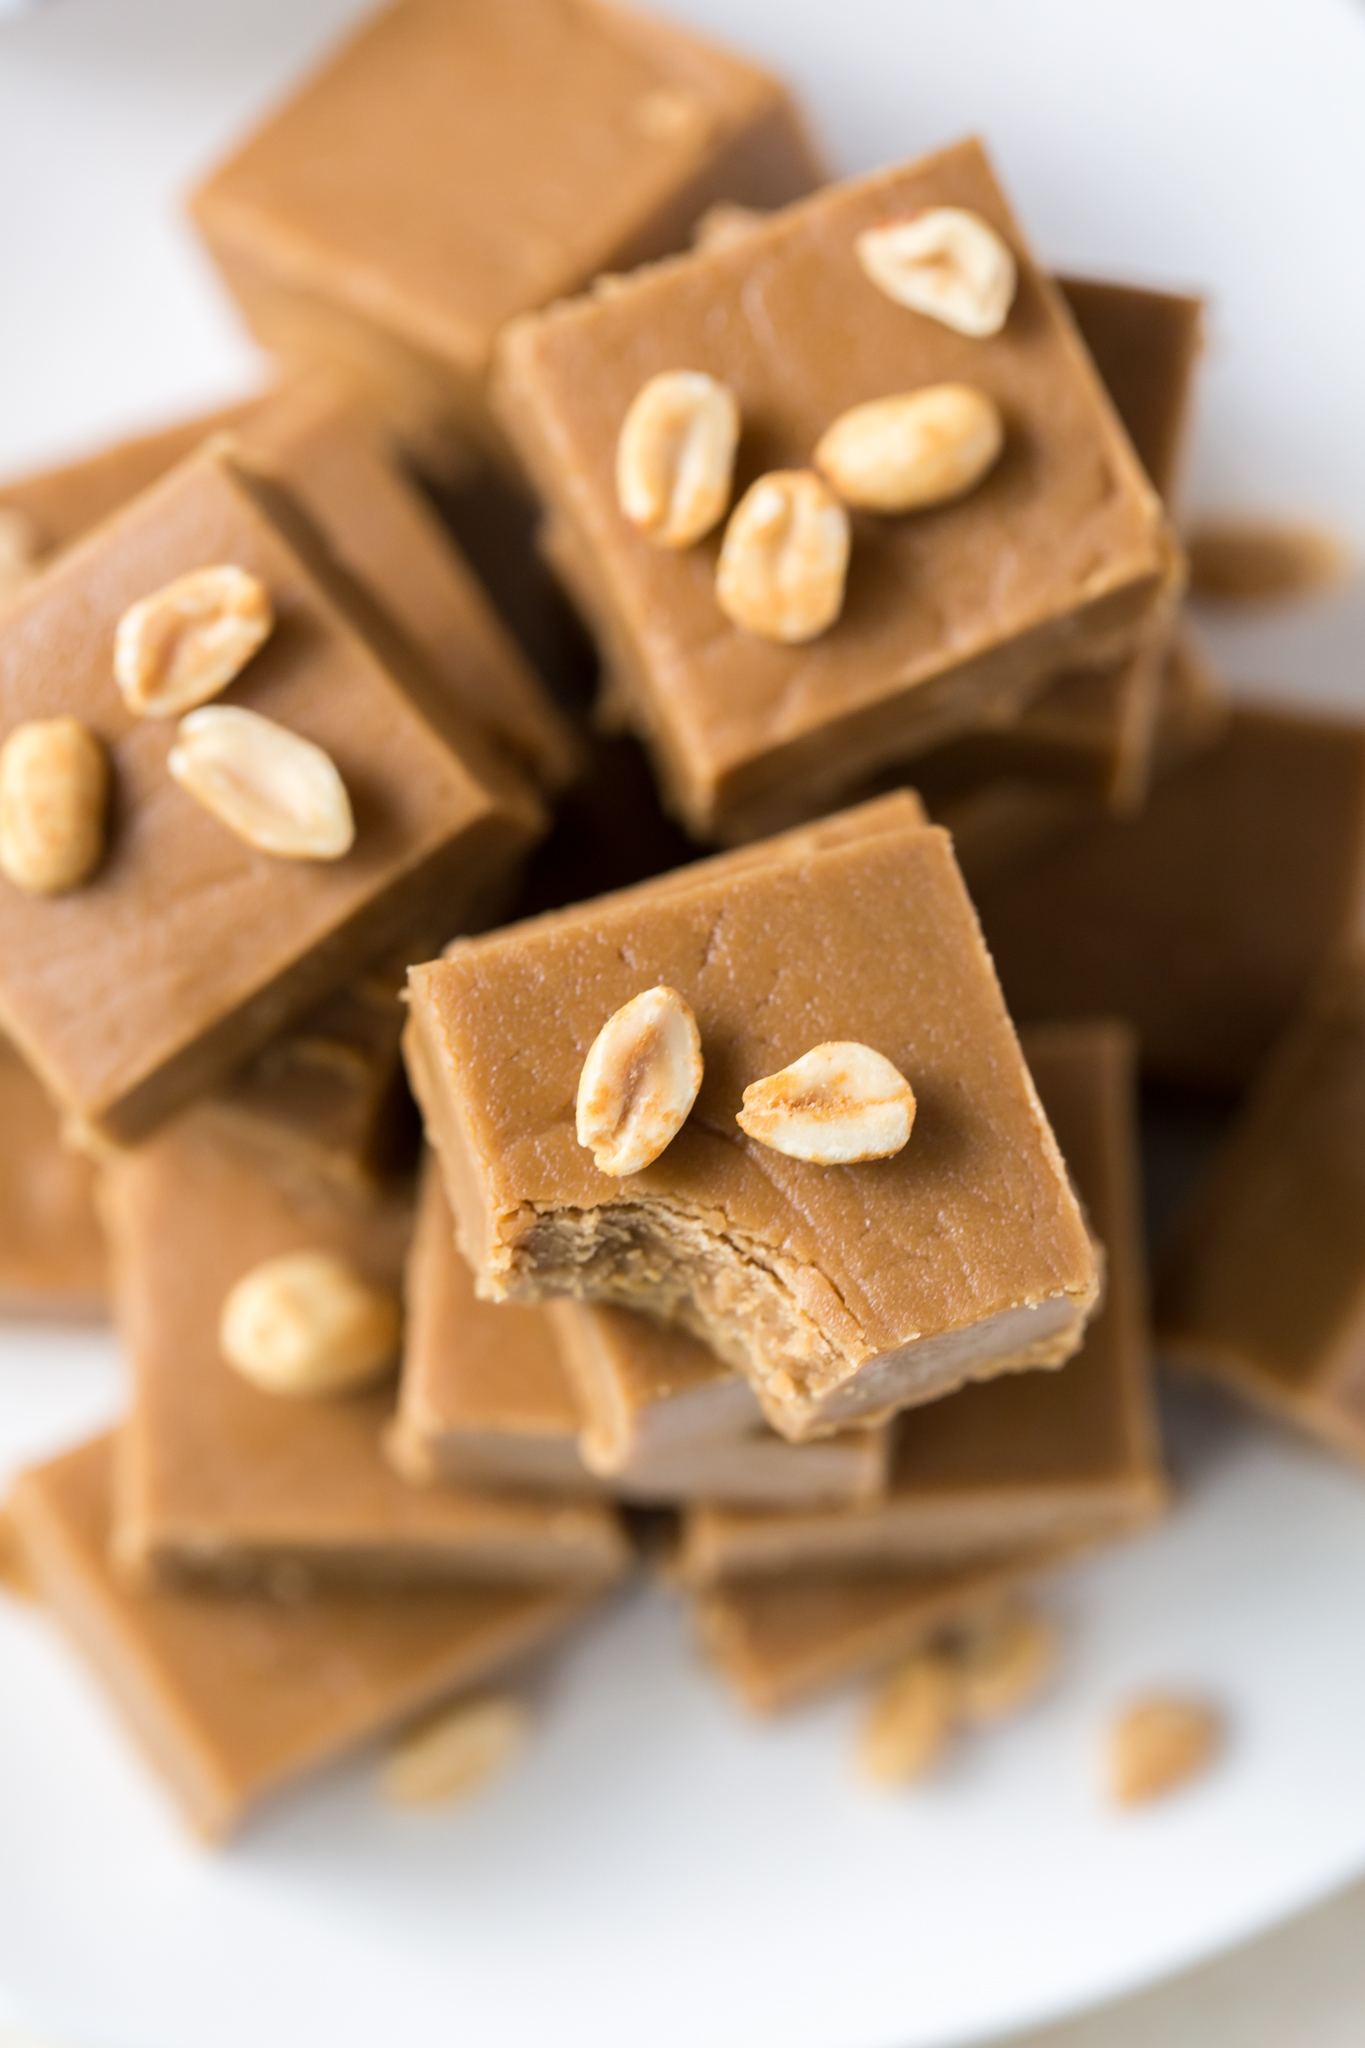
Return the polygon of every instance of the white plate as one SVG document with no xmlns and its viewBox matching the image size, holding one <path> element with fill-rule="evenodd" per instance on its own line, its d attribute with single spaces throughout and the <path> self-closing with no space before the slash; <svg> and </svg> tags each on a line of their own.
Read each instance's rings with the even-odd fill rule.
<svg viewBox="0 0 1365 2048">
<path fill-rule="evenodd" d="M 939 2048 L 1074 2009 L 1210 1954 L 1365 1869 L 1365 1487 L 1316 1457 L 1234 1424 L 1213 1434 L 1180 1517 L 1154 1540 L 1075 1575 L 1057 1594 L 1072 1651 L 1055 1698 L 1017 1727 L 968 1747 L 940 1783 L 891 1802 L 864 1796 L 847 1773 L 851 1699 L 767 1728 L 747 1723 L 689 1659 L 672 1606 L 638 1597 L 604 1618 L 554 1667 L 540 1741 L 522 1768 L 465 1811 L 413 1820 L 381 1811 L 360 1768 L 299 1797 L 225 1855 L 190 1847 L 84 1677 L 34 1616 L 0 1608 L 0 2000 L 74 2048 L 372 2047 L 375 2038 L 493 2048 L 697 2048 Z M 855 169 L 982 129 L 1041 251 L 1057 265 L 1211 289 L 1215 325 L 1192 475 L 1192 498 L 1305 509 L 1365 536 L 1365 268 L 1359 260 L 1365 180 L 1365 13 L 1354 0 L 1029 0 L 853 0 L 801 10 L 785 0 L 694 0 L 671 9 L 772 57 L 802 86 L 840 162 Z M 0 29 L 0 472 L 246 384 L 253 361 L 172 209 L 171 195 L 356 7 L 351 0 L 69 0 Z M 1107 1711 L 1131 1686 L 1203 1686 L 1235 1707 L 1236 1736 L 1224 1766 L 1188 1796 L 1134 1820 L 1111 1819 L 1096 1792 L 1095 1747 Z M 0 1469 L 72 1439 L 116 1408 L 117 1368 L 100 1338 L 0 1338 Z M 1359 705 L 1365 605 L 1359 586 L 1330 604 L 1218 640 L 1242 677 Z"/>
</svg>

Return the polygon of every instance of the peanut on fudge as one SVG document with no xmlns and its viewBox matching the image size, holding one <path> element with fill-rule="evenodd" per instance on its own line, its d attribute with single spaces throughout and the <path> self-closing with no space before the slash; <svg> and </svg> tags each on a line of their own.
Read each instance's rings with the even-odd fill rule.
<svg viewBox="0 0 1365 2048">
<path fill-rule="evenodd" d="M 738 842 L 810 813 L 879 769 L 981 724 L 1007 720 L 1060 669 L 1103 666 L 1137 648 L 1160 617 L 1177 581 L 1177 554 L 1160 506 L 1054 287 L 1037 269 L 978 144 L 967 142 L 918 164 L 826 189 L 717 246 L 713 244 L 509 327 L 500 344 L 493 398 L 549 510 L 549 549 L 603 645 L 631 722 L 651 746 L 670 803 L 694 832 Z M 987 397 L 1003 422 L 1004 452 L 968 493 L 900 517 L 855 512 L 843 609 L 819 636 L 788 645 L 736 626 L 718 604 L 718 565 L 733 567 L 732 537 L 762 477 L 810 499 L 809 553 L 823 564 L 810 461 L 832 422 L 855 406 L 928 387 L 967 387 Z M 649 380 L 683 368 L 731 391 L 742 421 L 731 523 L 689 548 L 660 547 L 622 512 L 616 458 L 623 423 Z M 1018 287 L 998 333 L 969 335 L 891 298 L 862 267 L 859 240 L 925 208 L 966 210 L 1009 248 Z"/>
<path fill-rule="evenodd" d="M 442 1166 L 462 1246 L 488 1296 L 524 1300 L 571 1292 L 680 1321 L 752 1380 L 770 1423 L 795 1440 L 931 1399 L 975 1377 L 1060 1362 L 1076 1349 L 1099 1288 L 1092 1246 L 1010 1026 L 945 834 L 914 827 L 813 851 L 808 840 L 683 887 L 680 878 L 457 945 L 410 976 L 409 1068 Z M 574 1101 L 584 1060 L 606 1017 L 658 982 L 682 993 L 699 1025 L 706 1072 L 694 1112 L 660 1158 L 626 1180 L 602 1174 L 576 1139 Z M 910 1082 L 921 1105 L 912 1139 L 896 1157 L 834 1168 L 788 1157 L 743 1135 L 735 1121 L 746 1086 L 827 1041 L 857 1041 L 884 1055 Z"/>
<path fill-rule="evenodd" d="M 133 1142 L 222 1077 L 387 943 L 439 911 L 446 930 L 476 918 L 544 827 L 534 793 L 458 713 L 413 653 L 322 549 L 290 500 L 216 445 L 190 458 L 54 562 L 7 607 L 0 622 L 0 726 L 35 729 L 75 723 L 103 753 L 111 786 L 103 861 L 81 888 L 39 896 L 0 881 L 0 1020 L 29 1063 L 74 1122 L 105 1140 Z M 132 609 L 209 566 L 264 593 L 275 619 L 269 637 L 222 694 L 185 720 L 137 715 L 114 682 L 115 634 Z M 191 725 L 199 731 L 196 774 L 206 769 L 203 746 L 227 721 L 230 746 L 219 757 L 219 789 L 272 817 L 278 800 L 295 824 L 294 800 L 322 763 L 326 798 L 349 809 L 354 843 L 336 858 L 286 857 L 224 822 L 172 774 Z"/>
</svg>

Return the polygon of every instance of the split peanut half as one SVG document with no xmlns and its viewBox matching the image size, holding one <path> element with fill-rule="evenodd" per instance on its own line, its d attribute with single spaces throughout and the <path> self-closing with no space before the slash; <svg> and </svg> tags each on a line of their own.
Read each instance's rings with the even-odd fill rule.
<svg viewBox="0 0 1365 2048">
<path fill-rule="evenodd" d="M 110 766 L 102 743 L 88 727 L 70 716 L 21 724 L 11 732 L 0 749 L 0 870 L 17 886 L 29 893 L 49 895 L 70 891 L 87 880 L 103 860 Z"/>
<path fill-rule="evenodd" d="M 973 490 L 995 463 L 1003 447 L 1004 431 L 999 409 L 987 394 L 966 384 L 942 384 L 863 403 L 838 416 L 815 449 L 814 464 L 846 505 L 886 514 L 902 513 L 954 500 Z"/>
<path fill-rule="evenodd" d="M 951 207 L 927 208 L 863 231 L 856 239 L 856 256 L 868 279 L 896 303 L 973 338 L 987 338 L 1002 330 L 1017 290 L 1017 270 L 1013 254 L 996 230 L 973 210 Z"/>
<path fill-rule="evenodd" d="M 661 985 L 641 993 L 608 1018 L 590 1049 L 581 1072 L 576 1101 L 576 1130 L 579 1144 L 592 1152 L 598 1169 L 614 1178 L 640 1172 L 664 1151 L 686 1121 L 701 1085 L 703 1065 L 698 1028 L 691 1008 L 677 990 Z"/>
<path fill-rule="evenodd" d="M 680 550 L 699 540 L 719 522 L 729 505 L 740 422 L 738 403 L 727 385 L 702 372 L 679 370 L 655 375 L 641 389 L 628 410 L 618 441 L 616 464 L 618 500 L 623 515 L 657 546 Z"/>
<path fill-rule="evenodd" d="M 744 495 L 728 522 L 717 567 L 716 594 L 720 608 L 733 624 L 761 638 L 788 644 L 811 641 L 836 621 L 843 607 L 851 537 L 847 515 L 822 478 L 813 470 L 773 471 L 759 478 Z"/>
<path fill-rule="evenodd" d="M 218 564 L 188 572 L 130 607 L 119 620 L 114 639 L 114 677 L 126 706 L 138 717 L 176 717 L 210 701 L 231 683 L 268 638 L 275 622 L 269 593 L 258 578 L 234 564 Z"/>
<path fill-rule="evenodd" d="M 168 761 L 170 773 L 190 795 L 237 836 L 260 851 L 295 859 L 329 861 L 344 857 L 355 841 L 354 819 L 345 785 L 329 755 L 320 747 L 259 714 L 234 706 L 205 706 L 181 720 Z"/>
<path fill-rule="evenodd" d="M 344 1394 L 375 1382 L 393 1362 L 399 1343 L 401 1312 L 396 1294 L 367 1280 L 349 1262 L 329 1251 L 303 1250 L 267 1259 L 239 1279 L 224 1300 L 219 1321 L 219 1345 L 225 1361 L 263 1392 L 303 1398 Z"/>
<path fill-rule="evenodd" d="M 736 1122 L 755 1141 L 795 1159 L 828 1165 L 856 1163 L 889 1157 L 902 1150 L 910 1135 L 916 1110 L 914 1092 L 896 1067 L 881 1054 L 859 1042 L 828 1042 L 818 1045 L 784 1069 L 746 1087 Z"/>
</svg>

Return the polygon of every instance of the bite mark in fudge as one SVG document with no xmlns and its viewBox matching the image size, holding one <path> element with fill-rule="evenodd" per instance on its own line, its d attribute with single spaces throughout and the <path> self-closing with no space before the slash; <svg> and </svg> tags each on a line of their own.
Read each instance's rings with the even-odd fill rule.
<svg viewBox="0 0 1365 2048">
<path fill-rule="evenodd" d="M 657 18 L 590 0 L 399 0 L 366 23 L 201 186 L 192 212 L 253 330 L 271 351 L 293 360 L 339 363 L 364 380 L 422 460 L 447 467 L 494 439 L 484 406 L 484 382 L 496 332 L 514 315 L 581 289 L 599 273 L 625 269 L 684 245 L 696 216 L 722 197 L 769 207 L 810 190 L 824 174 L 789 98 L 775 79 L 722 49 Z"/>
<path fill-rule="evenodd" d="M 899 1571 L 924 1565 L 980 1563 L 1044 1544 L 1095 1544 L 1141 1529 L 1160 1512 L 1166 1497 L 1155 1423 L 1138 1195 L 1133 1045 L 1120 1026 L 1096 1023 L 1043 1027 L 1023 1036 L 1025 1056 L 1091 1224 L 1105 1251 L 1105 1294 L 1076 1355 L 1059 1372 L 1012 1375 L 962 1391 L 898 1418 L 887 1498 L 822 1513 L 761 1513 L 704 1504 L 686 1514 L 679 1560 L 681 1575 L 692 1583 L 803 1572 Z"/>
<path fill-rule="evenodd" d="M 1099 1290 L 1093 1250 L 1006 1014 L 945 834 L 921 827 L 810 851 L 810 841 L 684 887 L 678 879 L 457 945 L 410 976 L 409 1067 L 444 1174 L 462 1248 L 489 1299 L 535 1300 L 567 1292 L 679 1321 L 752 1380 L 770 1423 L 793 1440 L 829 1432 L 1004 1371 L 1059 1364 L 1075 1350 Z M 605 1013 L 656 981 L 679 989 L 697 1016 L 707 1069 L 693 1115 L 664 1154 L 640 1174 L 617 1182 L 598 1172 L 575 1140 L 572 1103 L 583 1058 Z M 911 1078 L 920 1106 L 914 1142 L 893 1159 L 835 1168 L 787 1158 L 749 1140 L 733 1122 L 746 1086 L 815 1043 L 859 1037 Z"/>
<path fill-rule="evenodd" d="M 455 925 L 477 913 L 543 827 L 537 800 L 449 706 L 418 660 L 340 572 L 324 561 L 294 510 L 217 446 L 193 457 L 55 562 L 5 611 L 0 630 L 0 724 L 60 713 L 82 717 L 105 747 L 112 763 L 113 807 L 107 859 L 83 890 L 57 900 L 36 900 L 0 888 L 0 1013 L 10 1037 L 76 1123 L 113 1142 L 137 1140 L 188 1099 L 209 1088 L 405 928 L 421 924 L 436 906 Z M 174 785 L 167 768 L 175 727 L 129 715 L 111 676 L 114 629 L 128 606 L 195 565 L 235 561 L 269 588 L 279 623 L 270 639 L 227 692 L 222 706 L 252 710 L 325 749 L 352 796 L 357 835 L 352 853 L 329 864 L 276 859 L 244 844 Z"/>
<path fill-rule="evenodd" d="M 384 1460 L 381 1438 L 394 1406 L 389 1391 L 330 1398 L 288 1397 L 250 1383 L 222 1355 L 220 1313 L 235 1288 L 264 1261 L 299 1252 L 340 1256 L 364 1283 L 395 1292 L 407 1237 L 411 1206 L 403 1194 L 359 1209 L 327 1187 L 280 1183 L 256 1152 L 224 1143 L 220 1132 L 194 1114 L 111 1170 L 106 1205 L 114 1253 L 117 1324 L 132 1364 L 134 1395 L 117 1453 L 116 1559 L 132 1582 L 147 1586 L 397 1588 L 469 1581 L 605 1582 L 624 1570 L 629 1554 L 621 1529 L 605 1504 L 408 1488 Z"/>
<path fill-rule="evenodd" d="M 591 1601 L 582 1590 L 472 1586 L 376 1599 L 339 1597 L 287 1603 L 261 1598 L 230 1600 L 129 1592 L 112 1575 L 109 1563 L 113 1441 L 103 1437 L 18 1478 L 11 1498 L 14 1516 L 38 1593 L 110 1696 L 150 1768 L 164 1780 L 191 1828 L 212 1841 L 228 1836 L 267 1799 L 368 1739 L 401 1725 L 452 1695 L 472 1687 L 561 1632 Z"/>
<path fill-rule="evenodd" d="M 1146 1070 L 1178 1084 L 1232 1091 L 1249 1081 L 1327 960 L 1359 936 L 1365 916 L 1365 726 L 1290 709 L 1237 707 L 1217 743 L 1160 779 L 1140 817 L 1080 824 L 1025 863 L 974 883 L 973 895 L 1012 1016 L 1021 1024 L 1072 1016 L 1111 1015 L 1133 1024 Z"/>
<path fill-rule="evenodd" d="M 1158 1299 L 1161 1338 L 1174 1357 L 1219 1379 L 1270 1412 L 1312 1433 L 1357 1460 L 1365 1459 L 1365 1191 L 1361 1139 L 1365 1108 L 1365 960 L 1358 952 L 1327 969 L 1255 1083 L 1250 1099 L 1220 1151 L 1163 1273 Z"/>
<path fill-rule="evenodd" d="M 1176 584 L 1177 556 L 1158 503 L 1053 286 L 1038 272 L 978 145 L 969 142 L 915 165 L 824 190 L 727 241 L 642 271 L 612 289 L 513 323 L 501 341 L 494 400 L 549 509 L 551 552 L 607 651 L 631 721 L 653 749 L 670 802 L 694 831 L 737 841 L 806 814 L 890 760 L 902 759 L 983 722 L 1008 720 L 1059 669 L 1112 663 L 1142 643 Z M 1006 423 L 1006 452 L 968 497 L 905 518 L 856 517 L 847 601 L 836 626 L 806 646 L 766 645 L 728 626 L 715 605 L 716 536 L 682 552 L 656 550 L 620 516 L 613 473 L 617 433 L 632 398 L 651 375 L 681 365 L 714 376 L 735 391 L 745 425 L 735 486 L 741 491 L 766 471 L 800 469 L 835 418 L 853 405 L 928 385 L 967 382 L 996 402 Z M 889 301 L 860 271 L 853 245 L 864 228 L 924 205 L 962 203 L 989 219 L 1020 260 L 1020 293 L 999 336 L 970 339 Z"/>
</svg>

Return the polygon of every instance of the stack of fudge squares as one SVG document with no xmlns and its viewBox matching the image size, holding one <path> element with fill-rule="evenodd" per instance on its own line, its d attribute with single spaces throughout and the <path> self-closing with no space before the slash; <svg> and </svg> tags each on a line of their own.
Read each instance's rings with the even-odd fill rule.
<svg viewBox="0 0 1365 2048">
<path fill-rule="evenodd" d="M 1136 1133 L 1138 1073 L 1223 1101 L 1258 1082 L 1164 1287 L 1163 1315 L 1180 1354 L 1365 1457 L 1365 1183 L 1354 1139 L 1364 1097 L 1365 727 L 1229 704 L 1189 631 L 1172 511 L 1201 335 L 1195 298 L 1044 272 L 976 140 L 852 182 L 831 181 L 791 96 L 763 70 L 664 21 L 598 0 L 398 0 L 367 23 L 196 192 L 193 218 L 276 377 L 263 395 L 0 487 L 0 1075 L 9 1139 L 0 1168 L 0 1302 L 15 1317 L 112 1317 L 131 1375 L 118 1429 L 19 1476 L 7 1510 L 13 1553 L 199 1831 L 217 1838 L 284 1785 L 351 1748 L 395 1733 L 398 1796 L 471 1776 L 520 1726 L 504 1676 L 635 1573 L 688 1603 L 697 1641 L 745 1702 L 766 1711 L 930 1655 L 964 1674 L 958 1720 L 1037 1679 L 1020 1589 L 1161 1517 L 1170 1503 L 1155 1421 Z"/>
</svg>

